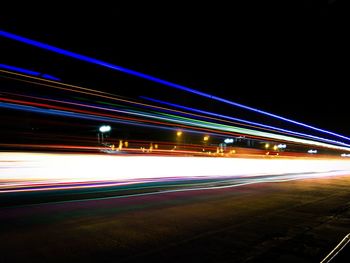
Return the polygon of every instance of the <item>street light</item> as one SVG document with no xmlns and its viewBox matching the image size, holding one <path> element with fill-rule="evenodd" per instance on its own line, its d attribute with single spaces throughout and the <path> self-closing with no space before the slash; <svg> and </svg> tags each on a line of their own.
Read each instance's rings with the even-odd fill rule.
<svg viewBox="0 0 350 263">
<path fill-rule="evenodd" d="M 112 131 L 111 130 L 111 126 L 107 125 L 103 125 L 99 127 L 99 131 L 101 134 L 98 133 L 97 135 L 98 139 L 98 143 L 103 143 L 104 141 L 104 133 Z"/>
<path fill-rule="evenodd" d="M 210 140 L 209 139 L 209 136 L 207 135 L 205 136 L 204 136 L 203 140 L 206 141 Z"/>
<path fill-rule="evenodd" d="M 233 143 L 234 141 L 234 139 L 232 138 L 226 138 L 224 141 L 224 143 L 229 144 L 229 143 Z"/>
<path fill-rule="evenodd" d="M 287 147 L 286 144 L 279 144 L 276 146 L 280 149 L 285 149 Z"/>
<path fill-rule="evenodd" d="M 100 126 L 99 131 L 102 132 L 102 133 L 111 131 L 111 126 L 107 125 L 102 125 L 104 126 Z"/>
<path fill-rule="evenodd" d="M 176 135 L 176 145 L 173 150 L 175 150 L 177 148 L 179 149 L 180 148 L 183 141 L 183 136 L 182 138 L 183 132 L 181 130 L 177 130 Z"/>
</svg>

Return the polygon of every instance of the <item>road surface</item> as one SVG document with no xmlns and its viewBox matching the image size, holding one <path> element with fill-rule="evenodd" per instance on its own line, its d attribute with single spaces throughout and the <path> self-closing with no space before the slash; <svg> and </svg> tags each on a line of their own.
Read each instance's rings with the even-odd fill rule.
<svg viewBox="0 0 350 263">
<path fill-rule="evenodd" d="M 349 232 L 350 226 L 350 175 L 334 175 L 327 177 L 302 179 L 293 181 L 270 183 L 263 182 L 235 187 L 206 190 L 170 192 L 160 194 L 98 199 L 72 200 L 45 203 L 35 202 L 26 205 L 8 204 L 0 209 L 0 230 L 1 262 L 139 262 L 143 261 L 148 262 L 318 262 L 329 253 L 340 240 Z"/>
</svg>

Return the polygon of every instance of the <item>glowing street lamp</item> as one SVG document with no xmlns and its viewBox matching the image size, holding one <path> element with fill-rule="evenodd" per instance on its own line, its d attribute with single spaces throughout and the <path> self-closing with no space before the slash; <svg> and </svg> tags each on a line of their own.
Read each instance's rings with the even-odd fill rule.
<svg viewBox="0 0 350 263">
<path fill-rule="evenodd" d="M 176 133 L 176 145 L 173 150 L 175 150 L 177 147 L 178 149 L 182 146 L 180 146 L 183 142 L 183 136 L 182 138 L 183 132 L 180 130 L 179 129 Z"/>
<path fill-rule="evenodd" d="M 102 134 L 97 133 L 99 134 L 97 134 L 98 140 L 99 143 L 103 143 L 104 141 L 104 133 L 112 131 L 111 130 L 111 126 L 107 125 L 103 125 L 99 127 L 99 132 Z"/>
<path fill-rule="evenodd" d="M 209 139 L 209 136 L 207 135 L 205 136 L 204 136 L 203 140 L 206 141 L 210 140 Z"/>
<path fill-rule="evenodd" d="M 99 129 L 100 133 L 101 131 L 102 133 L 111 131 L 111 126 L 107 125 L 104 125 L 100 127 Z"/>
<path fill-rule="evenodd" d="M 280 149 L 285 149 L 287 147 L 286 144 L 279 144 L 276 146 Z"/>
<path fill-rule="evenodd" d="M 232 138 L 226 138 L 224 141 L 224 143 L 229 144 L 229 143 L 233 143 L 234 141 L 234 139 Z"/>
</svg>

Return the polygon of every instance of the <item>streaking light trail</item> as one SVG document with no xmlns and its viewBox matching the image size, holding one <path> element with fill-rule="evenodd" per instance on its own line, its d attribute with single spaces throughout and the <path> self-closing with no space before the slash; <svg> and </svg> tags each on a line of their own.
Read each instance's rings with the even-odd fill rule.
<svg viewBox="0 0 350 263">
<path fill-rule="evenodd" d="M 3 69 L 10 70 L 26 74 L 39 77 L 56 81 L 60 81 L 60 79 L 51 75 L 47 74 L 42 74 L 42 73 L 30 70 L 18 67 L 4 64 L 0 64 L 0 69 Z"/>
<path fill-rule="evenodd" d="M 289 135 L 302 137 L 307 139 L 309 138 L 328 143 L 349 147 L 349 145 L 342 142 L 336 141 L 307 134 L 292 131 L 271 126 L 253 122 L 224 115 L 201 110 L 187 107 L 146 97 L 140 97 L 150 101 L 163 104 L 184 110 L 197 112 L 195 114 L 187 112 L 156 106 L 119 98 L 112 95 L 107 97 L 108 93 L 102 94 L 99 91 L 80 87 L 63 83 L 59 83 L 59 86 L 49 84 L 35 82 L 35 83 L 46 86 L 84 94 L 92 95 L 96 97 L 118 101 L 118 103 L 127 103 L 133 107 L 138 106 L 149 109 L 157 110 L 156 114 L 157 116 L 154 115 L 150 118 L 155 118 L 163 120 L 169 120 L 169 116 L 178 123 L 181 121 L 186 120 L 185 124 L 189 124 L 188 119 L 193 125 L 197 120 L 192 121 L 192 119 L 179 116 L 178 114 L 202 119 L 207 119 L 210 121 L 215 120 L 213 121 L 225 122 L 231 125 L 239 125 L 248 126 L 252 128 L 259 128 L 264 130 L 268 130 L 272 132 L 277 131 Z M 21 95 L 23 97 L 34 99 L 39 99 L 52 102 L 58 102 L 72 105 L 85 107 L 122 113 L 127 113 L 140 116 L 148 117 L 152 116 L 136 110 L 128 110 L 126 111 L 120 110 L 121 104 L 109 103 L 101 101 L 99 103 L 110 105 L 113 107 L 104 107 L 83 103 L 75 103 L 71 102 L 40 98 L 36 97 Z M 62 116 L 78 117 L 81 116 L 83 119 L 98 120 L 97 118 L 84 116 L 75 114 L 75 115 L 62 112 Z M 58 109 L 62 111 L 62 107 L 55 108 L 55 111 L 47 110 L 40 110 L 41 113 L 45 113 L 57 115 L 61 115 Z M 1 106 L 15 109 L 15 105 L 0 105 Z M 37 109 L 30 108 L 26 108 L 27 111 L 38 112 Z M 178 115 L 167 114 L 159 112 L 159 110 L 173 113 Z M 23 107 L 16 107 L 20 110 L 26 110 Z M 26 105 L 34 105 L 38 106 L 38 104 L 28 103 Z M 12 100 L 8 100 L 3 98 L 4 101 L 14 101 Z M 341 148 L 345 151 L 350 149 Z M 209 122 L 197 121 L 203 123 L 207 123 Z M 3 94 L 12 94 L 6 92 Z M 239 131 L 243 132 L 244 128 Z M 28 77 L 32 79 L 36 77 Z M 227 122 L 225 119 L 231 120 Z M 202 115 L 204 114 L 209 115 L 209 116 Z M 12 74 L 11 72 L 5 72 Z M 22 77 L 26 77 L 24 74 Z M 94 114 L 92 111 L 90 114 Z M 261 136 L 264 133 L 260 133 Z"/>
<path fill-rule="evenodd" d="M 40 76 L 40 73 L 35 71 L 30 70 L 17 67 L 3 64 L 0 64 L 0 68 L 3 69 L 11 70 L 22 73 L 34 76 Z"/>
<path fill-rule="evenodd" d="M 227 104 L 245 109 L 251 111 L 265 115 L 271 117 L 297 125 L 331 135 L 350 141 L 350 138 L 327 130 L 322 129 L 309 125 L 287 118 L 274 114 L 251 107 L 238 103 L 219 97 L 203 92 L 174 83 L 153 76 L 129 69 L 96 59 L 73 52 L 69 51 L 59 48 L 37 41 L 33 40 L 14 34 L 0 30 L 0 36 L 27 44 L 63 55 L 77 59 L 86 62 L 101 66 L 115 70 L 151 81 L 170 87 L 187 92 L 211 99 Z"/>
<path fill-rule="evenodd" d="M 223 119 L 230 120 L 229 124 L 237 124 L 245 126 L 250 126 L 257 125 L 263 129 L 280 131 L 280 132 L 318 140 L 325 142 L 332 143 L 344 146 L 350 146 L 345 143 L 315 136 L 296 132 L 291 131 L 271 126 L 248 121 L 232 117 L 191 108 L 175 104 L 164 102 L 163 104 L 170 106 L 176 107 L 182 109 L 192 111 L 203 114 L 215 117 L 210 117 L 172 109 L 142 103 L 123 99 L 117 98 L 111 94 L 109 94 L 113 96 L 107 96 L 108 93 L 103 94 L 99 94 L 100 92 L 96 90 L 93 90 L 80 87 L 59 82 L 60 86 L 53 85 L 49 85 L 44 83 L 38 83 L 34 82 L 37 84 L 64 90 L 92 95 L 99 97 L 115 100 L 119 102 L 128 103 L 134 106 L 139 106 L 172 113 L 196 117 L 212 120 L 218 121 L 223 122 L 221 121 L 228 122 Z M 120 105 L 113 103 L 100 102 L 99 103 L 110 105 L 115 109 L 115 107 L 120 107 Z M 162 103 L 163 101 L 153 99 L 146 97 L 140 97 L 158 103 Z M 113 109 L 109 108 L 104 108 L 108 110 L 113 111 Z M 241 122 L 239 123 L 233 123 L 232 121 Z M 12 72 L 3 72 L 13 74 Z M 21 75 L 23 77 L 27 77 L 29 76 Z M 14 75 L 20 75 L 19 73 Z M 63 84 L 66 87 L 62 87 Z M 53 101 L 58 101 L 56 100 L 50 100 Z M 26 97 L 30 96 L 23 96 Z"/>
<path fill-rule="evenodd" d="M 309 138 L 321 140 L 326 142 L 339 144 L 343 145 L 348 146 L 348 145 L 341 142 L 328 139 L 308 134 L 293 131 L 276 127 L 246 120 L 225 115 L 202 110 L 173 103 L 168 102 L 161 100 L 152 98 L 145 96 L 140 96 L 140 98 L 153 102 L 154 102 L 177 108 L 194 112 L 208 115 L 230 120 L 248 124 L 277 131 L 284 132 L 290 134 L 304 136 Z"/>
<path fill-rule="evenodd" d="M 340 174 L 348 174 L 350 170 L 350 162 L 345 160 L 325 159 L 321 160 L 315 159 L 262 159 L 233 158 L 187 157 L 141 156 L 123 156 L 76 154 L 58 154 L 10 153 L 0 153 L 0 168 L 2 172 L 0 176 L 0 194 L 19 191 L 30 191 L 95 187 L 126 185 L 153 182 L 169 182 L 186 179 L 191 180 L 225 179 L 253 177 L 261 182 L 275 181 L 271 176 L 278 176 L 274 179 L 285 180 L 305 179 L 314 176 L 328 176 L 333 173 Z M 268 175 L 268 179 L 262 179 Z"/>
<path fill-rule="evenodd" d="M 310 140 L 301 139 L 283 135 L 275 134 L 243 128 L 227 125 L 181 117 L 169 115 L 167 116 L 163 116 L 155 114 L 133 111 L 113 110 L 120 113 L 124 112 L 135 116 L 156 119 L 158 124 L 164 124 L 163 121 L 184 125 L 190 128 L 191 127 L 195 129 L 205 129 L 210 130 L 214 133 L 237 133 L 246 134 L 254 136 L 274 139 L 318 146 L 349 151 L 349 147 L 343 147 Z M 119 116 L 108 114 L 94 114 L 96 113 L 81 110 L 69 111 L 69 108 L 61 107 L 57 107 L 50 106 L 51 109 L 8 103 L 0 102 L 0 107 L 27 111 L 62 116 L 85 119 L 104 121 L 108 121 L 116 123 L 126 123 L 138 125 L 143 119 L 127 118 L 129 121 L 125 121 L 126 118 Z M 29 102 L 25 104 L 48 107 L 48 105 Z M 16 101 L 9 99 L 1 98 L 2 101 Z M 150 121 L 142 121 L 145 122 L 152 122 Z"/>
</svg>

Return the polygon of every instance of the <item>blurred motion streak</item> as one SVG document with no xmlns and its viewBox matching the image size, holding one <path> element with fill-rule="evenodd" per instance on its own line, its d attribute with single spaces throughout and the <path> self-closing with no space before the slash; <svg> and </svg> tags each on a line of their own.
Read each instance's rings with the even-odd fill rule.
<svg viewBox="0 0 350 263">
<path fill-rule="evenodd" d="M 8 32 L 0 30 L 0 36 L 6 38 L 16 41 L 42 49 L 46 50 L 82 61 L 118 71 L 140 78 L 148 80 L 152 82 L 161 84 L 165 86 L 196 95 L 226 104 L 237 107 L 264 115 L 290 123 L 299 126 L 303 127 L 350 141 L 350 138 L 337 133 L 322 129 L 275 114 L 252 107 L 248 106 L 226 99 L 178 84 L 165 80 L 143 73 L 97 59 L 63 49 L 44 43 L 21 36 Z"/>
<path fill-rule="evenodd" d="M 292 131 L 222 115 L 169 103 L 144 97 L 143 98 L 179 108 L 202 113 L 202 115 L 176 110 L 119 98 L 115 96 L 110 96 L 106 93 L 67 84 L 57 83 L 50 81 L 50 85 L 39 82 L 34 82 L 37 84 L 80 93 L 111 100 L 124 104 L 114 104 L 113 108 L 100 105 L 95 105 L 64 100 L 51 99 L 32 96 L 15 94 L 8 92 L 2 92 L 10 98 L 0 97 L 0 101 L 9 103 L 1 103 L 0 107 L 34 112 L 93 120 L 102 121 L 121 122 L 116 119 L 127 121 L 130 124 L 150 123 L 158 125 L 169 126 L 169 123 L 174 123 L 178 126 L 198 130 L 206 131 L 215 134 L 243 134 L 247 135 L 251 138 L 266 138 L 318 146 L 348 151 L 350 151 L 350 145 L 345 143 L 307 134 Z M 103 113 L 97 113 L 96 110 L 118 113 L 118 115 L 114 115 Z M 27 77 L 27 76 L 16 73 L 7 72 L 11 75 Z M 248 126 L 255 130 L 235 126 L 231 125 Z M 139 117 L 138 118 L 132 117 L 120 116 L 123 114 Z M 280 133 L 290 135 L 290 137 L 275 133 L 276 131 Z M 93 111 L 81 110 L 85 108 L 93 109 Z M 18 105 L 35 106 L 33 107 L 24 107 Z M 64 106 L 54 105 L 53 103 L 66 105 Z M 157 119 L 157 121 L 153 121 L 145 118 Z M 264 130 L 271 131 L 268 133 L 260 130 Z M 70 88 L 64 88 L 61 86 L 67 86 Z M 148 110 L 140 110 L 140 107 Z M 41 102 L 46 100 L 46 104 Z M 40 103 L 32 101 L 41 101 Z M 172 112 L 173 114 L 163 112 Z M 183 115 L 192 117 L 183 117 Z M 314 140 L 308 140 L 309 137 Z M 17 96 L 17 99 L 12 98 Z M 80 109 L 75 108 L 80 106 Z M 220 118 L 210 117 L 215 116 Z M 336 146 L 340 145 L 345 147 Z M 227 123 L 228 125 L 221 123 Z"/>
<path fill-rule="evenodd" d="M 279 158 L 275 159 L 257 158 L 230 158 L 151 156 L 79 154 L 62 154 L 26 153 L 2 152 L 0 156 L 0 167 L 1 171 L 0 180 L 0 193 L 61 189 L 98 187 L 107 186 L 117 186 L 158 181 L 165 182 L 180 180 L 197 180 L 214 179 L 218 180 L 255 178 L 255 182 L 269 182 L 275 179 L 284 180 L 292 180 L 343 174 L 350 174 L 350 162 L 338 159 L 327 159 Z M 257 181 L 256 178 L 263 178 Z M 249 183 L 249 180 L 243 182 Z"/>
</svg>

